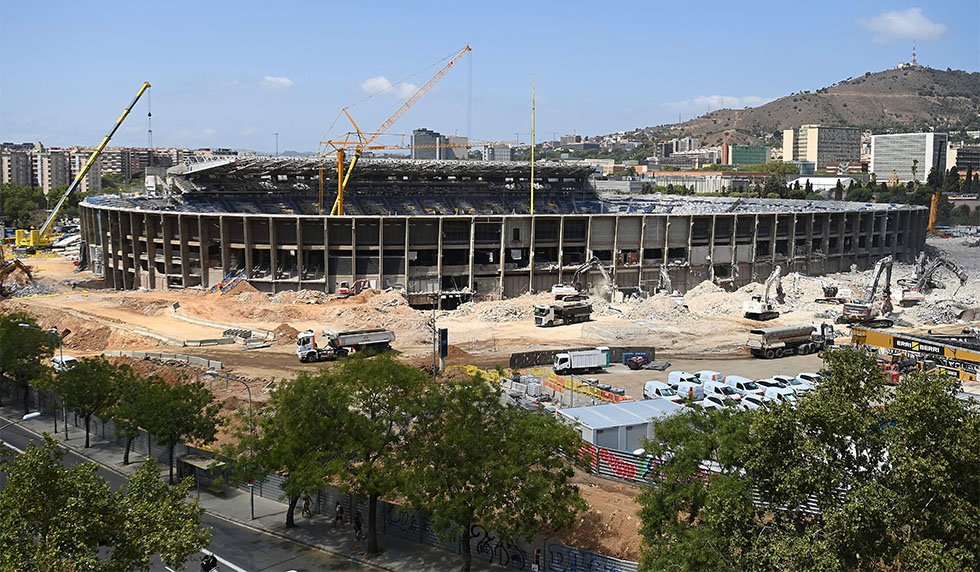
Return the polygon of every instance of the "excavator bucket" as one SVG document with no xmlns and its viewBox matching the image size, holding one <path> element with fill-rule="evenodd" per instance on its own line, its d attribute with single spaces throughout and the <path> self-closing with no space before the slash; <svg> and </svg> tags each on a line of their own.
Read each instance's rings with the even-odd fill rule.
<svg viewBox="0 0 980 572">
<path fill-rule="evenodd" d="M 7 260 L 0 259 L 0 297 L 6 297 L 9 293 L 5 285 L 10 277 L 14 276 L 18 271 L 25 277 L 17 282 L 20 284 L 28 284 L 33 282 L 33 276 L 29 267 L 17 259 Z"/>
</svg>

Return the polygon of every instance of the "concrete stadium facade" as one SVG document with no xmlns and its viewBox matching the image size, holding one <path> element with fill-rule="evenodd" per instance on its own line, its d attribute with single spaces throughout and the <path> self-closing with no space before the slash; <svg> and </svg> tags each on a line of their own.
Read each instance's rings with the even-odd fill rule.
<svg viewBox="0 0 980 572">
<path fill-rule="evenodd" d="M 556 170 L 550 188 L 543 177 L 542 214 L 531 215 L 516 208 L 501 213 L 499 198 L 483 212 L 459 213 L 458 196 L 439 199 L 438 214 L 393 212 L 398 206 L 381 213 L 328 216 L 309 213 L 308 203 L 289 202 L 280 194 L 276 206 L 251 207 L 269 204 L 268 194 L 243 199 L 232 177 L 197 174 L 197 195 L 187 190 L 188 173 L 178 174 L 185 192 L 162 196 L 127 197 L 111 196 L 90 197 L 81 204 L 82 230 L 91 269 L 105 277 L 107 287 L 119 289 L 211 288 L 239 274 L 257 289 L 270 292 L 305 288 L 330 292 L 364 278 L 378 288 L 402 288 L 412 303 L 450 305 L 459 301 L 516 296 L 570 280 L 577 266 L 594 256 L 600 258 L 617 287 L 654 291 L 663 265 L 681 293 L 707 279 L 729 288 L 764 279 L 777 264 L 785 271 L 816 275 L 869 267 L 886 254 L 910 262 L 924 246 L 928 213 L 923 207 L 835 202 L 647 196 L 590 196 L 586 174 Z M 313 185 L 305 174 L 294 180 L 272 169 L 272 187 Z M 352 191 L 352 204 L 371 205 L 383 199 Z M 566 199 L 564 188 L 572 185 L 586 200 Z M 471 188 L 485 173 L 464 184 L 452 178 L 450 188 Z M 600 274 L 592 270 L 585 281 L 597 287 Z M 507 189 L 523 189 L 509 171 Z M 230 212 L 243 201 L 252 212 Z M 480 211 L 476 192 L 466 204 Z M 351 207 L 354 213 L 376 207 Z M 424 195 L 413 204 L 427 205 Z"/>
</svg>

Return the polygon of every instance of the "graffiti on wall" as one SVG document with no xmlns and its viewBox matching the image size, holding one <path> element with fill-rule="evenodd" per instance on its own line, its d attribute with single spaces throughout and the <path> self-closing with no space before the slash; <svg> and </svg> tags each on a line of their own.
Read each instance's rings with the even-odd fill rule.
<svg viewBox="0 0 980 572">
<path fill-rule="evenodd" d="M 515 543 L 504 539 L 492 533 L 479 524 L 475 524 L 470 526 L 470 541 L 474 554 L 490 563 L 495 563 L 502 566 L 523 570 L 528 569 L 529 565 L 526 551 Z"/>
<path fill-rule="evenodd" d="M 573 548 L 558 544 L 549 544 L 546 548 L 547 553 L 545 569 L 549 572 L 636 572 L 638 563 L 624 561 L 579 549 Z"/>
</svg>

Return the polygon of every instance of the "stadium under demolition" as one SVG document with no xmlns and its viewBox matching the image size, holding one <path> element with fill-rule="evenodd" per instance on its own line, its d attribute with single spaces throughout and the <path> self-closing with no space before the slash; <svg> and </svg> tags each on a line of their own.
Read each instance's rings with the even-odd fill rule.
<svg viewBox="0 0 980 572">
<path fill-rule="evenodd" d="M 583 287 L 594 290 L 609 287 L 625 292 L 655 292 L 665 268 L 675 289 L 682 293 L 707 279 L 730 289 L 764 278 L 779 264 L 784 271 L 815 275 L 867 268 L 886 254 L 910 263 L 925 243 L 929 209 L 917 206 L 818 201 L 600 194 L 591 186 L 591 167 L 550 162 L 535 163 L 534 214 L 530 214 L 530 164 L 526 162 L 433 161 L 362 158 L 346 191 L 343 217 L 323 214 L 318 204 L 322 159 L 236 158 L 182 164 L 168 170 L 164 188 L 151 194 L 93 196 L 81 203 L 83 238 L 91 271 L 104 275 L 107 287 L 118 289 L 208 289 L 241 278 L 263 292 L 310 289 L 333 293 L 363 279 L 376 288 L 399 288 L 413 305 L 450 308 L 463 301 L 513 297 L 570 281 L 576 269 L 596 256 L 604 267 L 579 276 Z M 329 168 L 325 188 L 338 186 Z M 604 270 L 614 284 L 602 284 Z"/>
</svg>

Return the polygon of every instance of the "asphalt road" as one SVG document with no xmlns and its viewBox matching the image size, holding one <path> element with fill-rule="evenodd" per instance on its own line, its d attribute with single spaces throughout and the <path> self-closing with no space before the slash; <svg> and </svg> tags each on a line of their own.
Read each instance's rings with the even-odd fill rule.
<svg viewBox="0 0 980 572">
<path fill-rule="evenodd" d="M 213 530 L 213 538 L 207 550 L 214 552 L 219 559 L 221 572 L 268 572 L 357 571 L 378 570 L 369 566 L 316 550 L 218 518 L 204 514 L 201 523 Z M 0 436 L 6 446 L 22 450 L 31 442 L 40 442 L 40 437 L 18 426 L 5 428 Z M 126 481 L 123 476 L 100 466 L 98 472 L 115 490 Z M 89 461 L 68 449 L 63 462 L 69 466 Z M 193 572 L 197 572 L 202 553 L 190 557 L 184 564 L 184 569 Z M 172 570 L 157 560 L 152 568 L 153 572 L 162 572 Z M 4 472 L 0 469 L 0 490 L 6 486 L 6 478 Z M 0 418 L 0 426 L 10 421 Z"/>
</svg>

